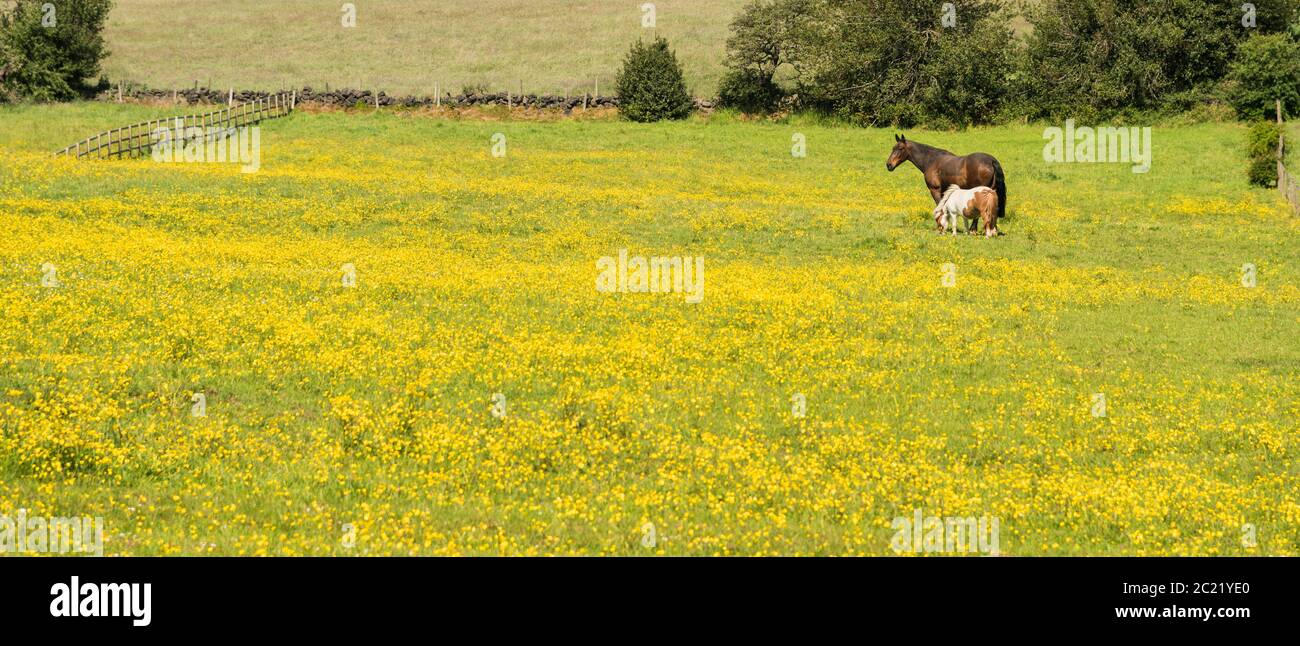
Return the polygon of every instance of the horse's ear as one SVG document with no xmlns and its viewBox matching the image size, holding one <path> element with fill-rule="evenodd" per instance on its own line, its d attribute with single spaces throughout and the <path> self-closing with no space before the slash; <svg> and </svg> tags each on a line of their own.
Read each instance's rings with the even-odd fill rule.
<svg viewBox="0 0 1300 646">
<path fill-rule="evenodd" d="M 902 142 L 906 142 L 906 140 L 905 135 L 901 135 L 899 141 Z"/>
<path fill-rule="evenodd" d="M 901 141 L 900 137 L 896 132 L 895 136 L 895 140 L 896 142 L 900 142 Z"/>
</svg>

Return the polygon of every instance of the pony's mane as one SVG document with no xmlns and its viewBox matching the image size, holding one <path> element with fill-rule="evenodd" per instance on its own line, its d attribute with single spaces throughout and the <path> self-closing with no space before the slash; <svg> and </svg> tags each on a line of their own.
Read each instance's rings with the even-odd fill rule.
<svg viewBox="0 0 1300 646">
<path fill-rule="evenodd" d="M 936 209 L 944 207 L 954 192 L 961 190 L 959 186 L 955 184 L 952 184 L 945 190 L 936 206 Z"/>
</svg>

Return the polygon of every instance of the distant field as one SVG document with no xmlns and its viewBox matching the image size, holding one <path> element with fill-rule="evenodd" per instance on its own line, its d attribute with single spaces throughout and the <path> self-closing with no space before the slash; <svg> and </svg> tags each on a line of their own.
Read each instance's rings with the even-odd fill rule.
<svg viewBox="0 0 1300 646">
<path fill-rule="evenodd" d="M 623 56 L 632 42 L 653 32 L 642 27 L 639 0 L 567 0 L 563 2 L 528 0 L 358 0 L 356 28 L 341 27 L 341 2 L 305 0 L 195 2 L 191 0 L 119 0 L 109 19 L 107 37 L 112 54 L 104 69 L 111 78 L 143 82 L 156 87 L 187 87 L 196 81 L 216 87 L 271 89 L 292 86 L 377 88 L 393 93 L 431 94 L 436 83 L 455 94 L 463 85 L 482 84 L 497 90 L 516 90 L 522 80 L 525 92 L 561 94 L 589 92 L 598 77 L 603 93 L 610 91 Z M 658 33 L 670 39 L 684 65 L 688 82 L 698 96 L 712 93 L 720 76 L 729 20 L 746 0 L 655 0 Z"/>
<path fill-rule="evenodd" d="M 48 150 L 87 133 L 159 114 L 139 105 L 84 104 L 0 108 L 0 490 L 0 510 L 105 517 L 106 554 L 891 554 L 891 518 L 926 514 L 1000 518 L 1002 554 L 1299 554 L 1300 292 L 1297 219 L 1287 216 L 1276 192 L 1247 188 L 1240 124 L 1157 127 L 1152 172 L 1133 175 L 1126 165 L 1044 163 L 1042 128 L 1024 126 L 909 135 L 956 150 L 996 152 L 1007 170 L 1012 213 L 1002 239 L 940 237 L 931 231 L 929 198 L 915 169 L 884 172 L 891 131 L 728 121 L 726 114 L 682 123 L 447 121 L 383 112 L 299 114 L 263 125 L 261 171 L 246 176 L 230 165 L 56 160 Z M 602 294 L 595 290 L 598 257 L 630 253 L 704 257 L 704 302 L 690 305 L 680 294 Z M 808 158 L 790 156 L 793 133 L 807 135 Z M 488 154 L 496 132 L 510 142 L 504 159 Z M 1258 286 L 1241 285 L 1243 263 L 1258 267 Z M 42 286 L 43 263 L 57 268 L 59 286 Z M 491 415 L 494 393 L 506 396 L 507 416 Z M 193 417 L 193 394 L 206 396 L 206 417 Z M 806 396 L 807 417 L 791 414 L 794 395 Z M 342 286 L 345 263 L 356 266 L 355 287 Z M 952 288 L 941 283 L 945 263 L 956 272 Z"/>
</svg>

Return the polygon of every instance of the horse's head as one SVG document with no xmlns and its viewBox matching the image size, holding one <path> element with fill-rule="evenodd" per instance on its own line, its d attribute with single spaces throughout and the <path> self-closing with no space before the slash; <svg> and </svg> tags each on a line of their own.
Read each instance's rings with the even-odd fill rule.
<svg viewBox="0 0 1300 646">
<path fill-rule="evenodd" d="M 887 160 L 886 165 L 887 171 L 891 172 L 900 164 L 909 159 L 910 147 L 909 143 L 904 136 L 896 134 L 895 136 L 896 144 L 893 148 Z"/>
</svg>

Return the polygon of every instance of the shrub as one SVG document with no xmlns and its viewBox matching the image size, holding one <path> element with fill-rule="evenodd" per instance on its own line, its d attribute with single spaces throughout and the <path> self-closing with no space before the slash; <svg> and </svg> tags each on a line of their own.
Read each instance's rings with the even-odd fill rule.
<svg viewBox="0 0 1300 646">
<path fill-rule="evenodd" d="M 764 114 L 774 112 L 784 95 L 771 76 L 754 70 L 746 69 L 733 69 L 727 71 L 721 79 L 719 87 L 719 101 L 722 106 L 735 108 L 749 114 Z"/>
<path fill-rule="evenodd" d="M 1269 187 L 1276 186 L 1277 174 L 1276 168 L 1278 139 L 1282 132 L 1282 127 L 1272 121 L 1258 121 L 1249 129 L 1247 137 L 1247 150 L 1250 161 L 1249 172 L 1250 183 L 1258 186 Z"/>
<path fill-rule="evenodd" d="M 1229 101 L 1243 119 L 1269 118 L 1275 114 L 1275 100 L 1281 100 L 1284 112 L 1290 115 L 1300 114 L 1300 43 L 1286 34 L 1254 35 L 1239 47 L 1237 58 L 1232 64 L 1229 79 L 1230 84 Z"/>
<path fill-rule="evenodd" d="M 681 66 L 666 39 L 656 38 L 652 43 L 640 41 L 633 45 L 624 62 L 616 83 L 621 114 L 632 121 L 649 122 L 665 119 L 682 119 L 690 114 L 694 106 L 693 101 L 687 91 Z"/>
<path fill-rule="evenodd" d="M 17 0 L 12 5 L 0 5 L 0 100 L 32 99 L 40 101 L 67 100 L 90 96 L 108 86 L 107 81 L 91 82 L 100 73 L 100 61 L 107 55 L 102 34 L 105 21 L 112 4 L 112 0 L 63 0 L 57 3 L 46 0 Z M 51 13 L 43 6 L 49 2 L 55 9 Z"/>
</svg>

